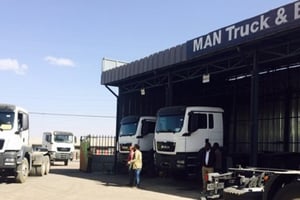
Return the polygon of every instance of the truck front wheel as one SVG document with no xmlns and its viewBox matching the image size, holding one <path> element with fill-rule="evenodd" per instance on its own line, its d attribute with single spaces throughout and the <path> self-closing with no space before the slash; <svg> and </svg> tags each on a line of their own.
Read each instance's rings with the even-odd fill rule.
<svg viewBox="0 0 300 200">
<path fill-rule="evenodd" d="M 300 186 L 300 182 L 294 182 L 289 184 L 288 184 L 278 191 L 275 196 L 274 200 L 283 200 L 281 199 L 287 200 L 291 200 L 298 199 L 300 196 L 300 192 L 299 190 Z"/>
<path fill-rule="evenodd" d="M 21 164 L 17 166 L 17 174 L 15 179 L 17 183 L 24 183 L 26 180 L 28 176 L 29 172 L 29 167 L 28 160 L 25 158 L 24 157 Z"/>
</svg>

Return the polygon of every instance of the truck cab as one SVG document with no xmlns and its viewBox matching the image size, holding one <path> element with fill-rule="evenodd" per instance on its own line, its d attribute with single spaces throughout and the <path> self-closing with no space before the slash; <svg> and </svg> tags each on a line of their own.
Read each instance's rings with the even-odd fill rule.
<svg viewBox="0 0 300 200">
<path fill-rule="evenodd" d="M 0 154 L 10 151 L 20 150 L 22 147 L 29 146 L 29 117 L 27 111 L 19 107 L 18 107 L 11 105 L 1 105 L 0 110 L 0 132 L 1 130 L 0 139 Z"/>
<path fill-rule="evenodd" d="M 20 107 L 14 105 L 8 104 L 0 104 L 0 177 L 14 177 L 16 182 L 21 183 L 25 182 L 29 174 L 42 176 L 49 173 L 50 167 L 48 152 L 34 152 L 32 148 L 29 144 L 29 116 L 28 112 L 24 109 Z"/>
<path fill-rule="evenodd" d="M 221 147 L 223 144 L 223 123 L 222 116 L 224 112 L 222 108 L 212 107 L 194 106 L 190 107 L 184 106 L 175 106 L 173 107 L 168 107 L 162 108 L 158 111 L 157 116 L 156 126 L 154 139 L 155 147 L 155 165 L 158 170 L 169 171 L 173 172 L 182 171 L 187 172 L 189 176 L 196 175 L 197 171 L 200 171 L 200 160 L 199 155 L 200 149 L 205 146 L 205 141 L 209 140 L 210 144 L 217 142 Z"/>
<path fill-rule="evenodd" d="M 50 156 L 51 164 L 54 164 L 55 161 L 63 161 L 65 166 L 67 166 L 70 159 L 72 161 L 75 148 L 76 138 L 73 134 L 74 133 L 63 131 L 54 131 L 52 132 L 44 132 L 43 134 L 42 143 L 42 147 L 47 148 L 49 152 Z"/>
<path fill-rule="evenodd" d="M 153 165 L 153 142 L 155 125 L 156 117 L 152 116 L 127 116 L 122 119 L 119 131 L 118 140 L 118 163 L 122 165 L 122 166 L 126 166 L 128 154 L 129 154 L 129 148 L 135 144 L 138 144 L 143 155 L 143 170 L 145 171 Z"/>
<path fill-rule="evenodd" d="M 28 112 L 21 108 L 14 105 L 4 104 L 0 104 L 0 176 L 14 176 L 16 181 L 20 183 L 25 182 L 30 170 L 30 158 L 31 150 L 29 146 L 29 119 Z M 22 172 L 19 171 L 22 170 Z"/>
</svg>

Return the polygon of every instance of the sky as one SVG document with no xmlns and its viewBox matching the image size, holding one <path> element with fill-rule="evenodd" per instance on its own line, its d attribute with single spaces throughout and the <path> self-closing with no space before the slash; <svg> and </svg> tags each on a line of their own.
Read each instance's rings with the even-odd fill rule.
<svg viewBox="0 0 300 200">
<path fill-rule="evenodd" d="M 207 1 L 197 0 L 86 0 L 0 0 L 0 84 L 1 88 L 0 103 L 16 104 L 28 110 L 30 114 L 30 132 L 32 138 L 41 138 L 43 132 L 57 130 L 72 131 L 76 136 L 97 135 L 116 135 L 116 97 L 104 86 L 100 84 L 101 78 L 101 60 L 105 58 L 126 62 L 131 62 L 183 43 L 194 38 L 255 16 L 294 1 L 284 0 L 211 0 Z M 117 92 L 117 88 L 112 89 Z"/>
</svg>

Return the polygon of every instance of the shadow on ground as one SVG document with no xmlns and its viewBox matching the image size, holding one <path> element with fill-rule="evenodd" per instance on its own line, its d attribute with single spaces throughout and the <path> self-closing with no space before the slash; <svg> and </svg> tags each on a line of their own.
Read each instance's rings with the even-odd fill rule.
<svg viewBox="0 0 300 200">
<path fill-rule="evenodd" d="M 183 180 L 176 180 L 172 178 L 151 177 L 141 176 L 141 189 L 159 193 L 162 193 L 171 195 L 175 195 L 181 197 L 194 199 L 198 199 L 200 192 L 201 187 L 199 182 L 195 181 Z M 109 187 L 127 187 L 128 181 L 128 176 L 125 174 L 110 174 L 106 173 L 96 172 L 89 173 L 81 171 L 79 169 L 71 169 L 64 166 L 55 165 L 55 167 L 51 169 L 50 173 L 68 176 L 79 178 L 92 180 L 99 181 L 99 184 Z"/>
</svg>

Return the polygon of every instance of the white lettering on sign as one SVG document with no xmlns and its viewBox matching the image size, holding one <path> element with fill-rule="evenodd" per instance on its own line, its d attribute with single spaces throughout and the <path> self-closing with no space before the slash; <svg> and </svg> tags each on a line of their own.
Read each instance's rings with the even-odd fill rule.
<svg viewBox="0 0 300 200">
<path fill-rule="evenodd" d="M 253 21 L 252 23 L 243 25 L 237 27 L 234 25 L 231 26 L 226 28 L 225 30 L 228 34 L 228 41 L 230 41 L 236 39 L 240 37 L 244 37 L 257 32 L 271 27 L 269 25 L 268 23 L 269 17 L 265 17 L 263 14 L 261 17 L 260 15 L 260 21 Z"/>
<path fill-rule="evenodd" d="M 294 8 L 294 19 L 299 19 L 300 17 L 300 2 L 296 2 Z"/>
<path fill-rule="evenodd" d="M 189 57 L 193 57 L 197 55 L 201 55 L 203 51 L 203 53 L 207 53 L 211 50 L 215 50 L 218 48 L 222 48 L 242 43 L 244 38 L 252 39 L 256 37 L 250 37 L 253 36 L 259 36 L 264 37 L 263 34 L 267 35 L 273 34 L 272 29 L 281 30 L 286 29 L 288 30 L 296 26 L 297 28 L 299 27 L 300 13 L 300 1 L 280 7 L 276 9 L 270 11 L 266 13 L 227 27 L 220 29 L 203 36 L 194 39 L 187 42 L 188 46 L 187 52 Z"/>
<path fill-rule="evenodd" d="M 212 47 L 216 45 L 221 43 L 221 30 L 214 32 L 205 36 L 198 38 L 193 41 L 193 52 L 205 49 L 209 47 Z"/>
<path fill-rule="evenodd" d="M 280 25 L 287 22 L 287 15 L 285 13 L 285 8 L 280 8 L 279 10 L 278 8 L 277 14 L 277 18 L 275 19 L 275 23 L 276 25 Z"/>
<path fill-rule="evenodd" d="M 266 17 L 266 19 L 264 15 L 263 14 L 260 18 L 260 30 L 263 30 L 271 27 L 269 25 L 268 23 L 268 19 L 269 21 L 270 17 Z"/>
</svg>

